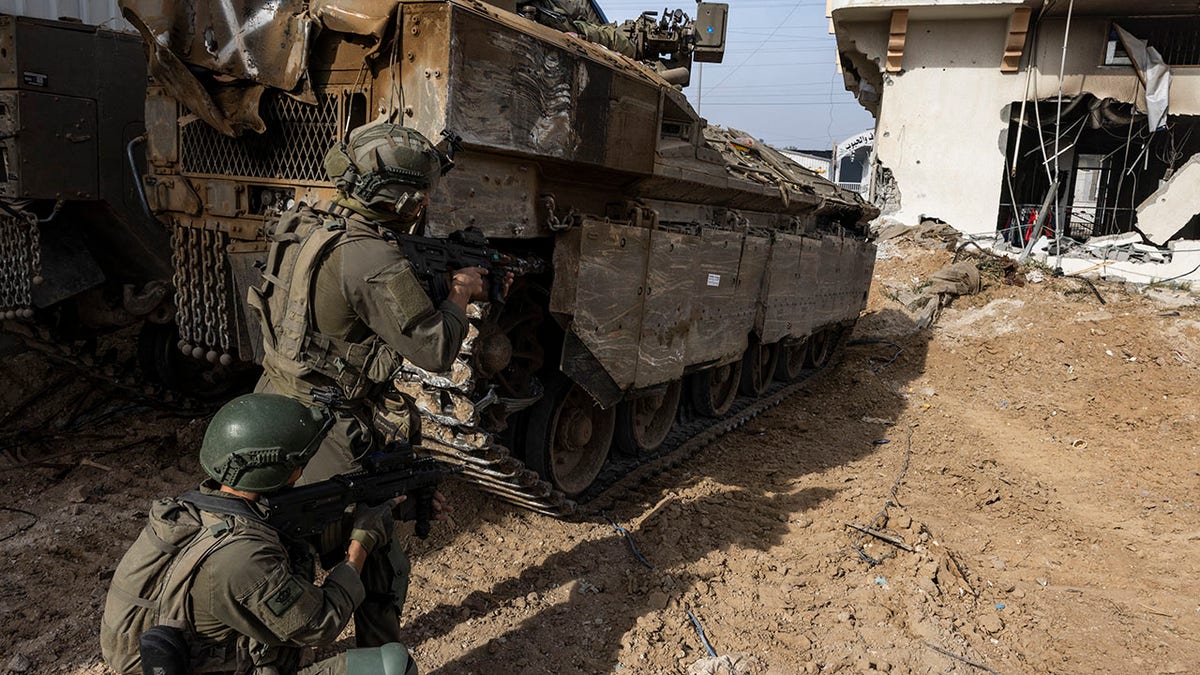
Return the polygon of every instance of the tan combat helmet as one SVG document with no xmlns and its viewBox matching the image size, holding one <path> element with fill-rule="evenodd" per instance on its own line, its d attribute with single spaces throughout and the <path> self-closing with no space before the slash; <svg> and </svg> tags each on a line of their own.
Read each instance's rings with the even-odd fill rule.
<svg viewBox="0 0 1200 675">
<path fill-rule="evenodd" d="M 338 203 L 370 217 L 390 219 L 416 220 L 437 180 L 448 167 L 448 160 L 418 131 L 380 118 L 353 131 L 346 142 L 335 145 L 327 152 L 324 163 L 327 174 L 341 194 Z"/>
</svg>

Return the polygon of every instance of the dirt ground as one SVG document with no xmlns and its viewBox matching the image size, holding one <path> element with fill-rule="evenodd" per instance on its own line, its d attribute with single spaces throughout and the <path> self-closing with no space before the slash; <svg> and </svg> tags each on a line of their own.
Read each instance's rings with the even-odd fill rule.
<svg viewBox="0 0 1200 675">
<path fill-rule="evenodd" d="M 698 454 L 692 462 L 621 490 L 609 516 L 628 530 L 642 557 L 599 515 L 572 524 L 532 515 L 451 484 L 454 518 L 424 543 L 412 538 L 413 586 L 404 617 L 406 636 L 424 673 L 779 673 L 820 672 L 1183 673 L 1200 664 L 1200 540 L 1197 393 L 1200 389 L 1200 310 L 1185 297 L 1177 306 L 1115 285 L 1099 285 L 1103 306 L 1079 281 L 1051 278 L 1017 288 L 986 275 L 982 294 L 955 300 L 932 330 L 917 330 L 895 299 L 949 261 L 947 251 L 894 242 L 884 246 L 869 307 L 840 363 L 796 396 Z M 3 418 L 0 486 L 0 673 L 100 673 L 97 628 L 108 581 L 120 555 L 141 527 L 151 498 L 183 492 L 199 478 L 194 456 L 205 420 L 126 404 L 69 373 L 38 406 Z M 0 410 L 7 410 L 62 373 L 25 354 L 0 365 Z M 697 622 L 727 670 L 708 665 Z M 889 542 L 850 526 L 872 527 Z"/>
</svg>

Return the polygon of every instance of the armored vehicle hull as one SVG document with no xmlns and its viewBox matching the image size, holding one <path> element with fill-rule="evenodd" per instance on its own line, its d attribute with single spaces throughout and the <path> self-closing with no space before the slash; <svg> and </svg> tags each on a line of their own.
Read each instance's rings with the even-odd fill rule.
<svg viewBox="0 0 1200 675">
<path fill-rule="evenodd" d="M 668 79 L 679 82 L 687 50 L 667 64 L 642 62 L 519 15 L 538 17 L 532 9 L 453 0 L 425 2 L 360 0 L 264 3 L 231 0 L 232 15 L 193 0 L 124 0 L 126 15 L 152 45 L 147 111 L 150 204 L 174 232 L 180 349 L 219 364 L 261 359 L 259 330 L 243 301 L 267 249 L 262 226 L 297 201 L 312 203 L 334 195 L 321 170 L 324 152 L 382 110 L 435 140 L 448 128 L 463 138 L 454 169 L 441 182 L 426 215 L 425 234 L 436 237 L 474 226 L 502 251 L 548 262 L 546 273 L 518 278 L 502 308 L 473 307 L 473 326 L 462 354 L 450 373 L 427 373 L 405 363 L 394 383 L 422 411 L 424 444 L 439 455 L 462 464 L 471 480 L 502 497 L 547 513 L 568 513 L 574 495 L 587 494 L 613 452 L 650 454 L 668 437 L 681 404 L 702 415 L 722 416 L 738 394 L 761 395 L 776 377 L 787 381 L 824 362 L 841 329 L 854 322 L 864 305 L 875 257 L 864 226 L 876 210 L 739 132 L 709 127 Z M 675 18 L 628 28 L 641 45 L 672 39 L 701 55 L 690 20 Z M 580 6 L 583 29 L 601 19 L 594 7 Z"/>
<path fill-rule="evenodd" d="M 137 194 L 139 183 L 126 164 L 127 150 L 137 145 L 143 126 L 146 68 L 143 48 L 136 36 L 71 22 L 0 15 L 0 209 L 0 317 L 8 331 L 28 336 L 50 336 L 64 343 L 147 320 L 167 325 L 172 319 L 170 245 L 168 236 L 144 208 Z"/>
</svg>

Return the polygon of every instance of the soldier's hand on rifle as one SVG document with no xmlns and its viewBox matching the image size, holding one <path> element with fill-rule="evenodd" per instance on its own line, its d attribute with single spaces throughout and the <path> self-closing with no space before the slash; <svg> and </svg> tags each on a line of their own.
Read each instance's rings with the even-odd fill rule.
<svg viewBox="0 0 1200 675">
<path fill-rule="evenodd" d="M 465 310 L 468 303 L 474 300 L 488 300 L 487 286 L 483 277 L 488 274 L 487 270 L 479 267 L 469 267 L 453 271 L 451 280 L 449 295 L 450 300 Z"/>
<path fill-rule="evenodd" d="M 435 515 L 434 519 L 440 522 L 444 522 L 449 520 L 448 512 L 453 511 L 453 507 L 448 505 L 444 496 L 440 491 L 435 491 L 433 497 L 432 502 Z"/>
<path fill-rule="evenodd" d="M 394 506 L 404 500 L 404 495 L 372 507 L 363 504 L 358 504 L 355 509 L 353 528 L 350 536 L 351 542 L 358 542 L 367 554 L 386 542 L 392 535 L 394 527 L 392 512 Z"/>
</svg>

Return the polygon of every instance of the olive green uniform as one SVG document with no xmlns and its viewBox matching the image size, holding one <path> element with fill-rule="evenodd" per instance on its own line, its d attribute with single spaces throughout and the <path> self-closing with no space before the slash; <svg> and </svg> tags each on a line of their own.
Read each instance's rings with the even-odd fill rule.
<svg viewBox="0 0 1200 675">
<path fill-rule="evenodd" d="M 349 672 L 346 653 L 300 669 L 305 647 L 330 645 L 336 640 L 367 593 L 354 567 L 344 562 L 332 568 L 320 587 L 314 584 L 315 559 L 310 545 L 286 539 L 264 521 L 266 513 L 256 504 L 219 491 L 217 482 L 210 480 L 201 485 L 201 493 L 218 500 L 229 500 L 233 514 L 209 512 L 183 500 L 162 500 L 152 505 L 150 522 L 119 564 L 107 599 L 101 639 L 106 661 L 120 673 L 142 673 L 136 654 L 141 622 L 170 625 L 182 631 L 190 649 L 192 667 L 199 673 L 252 673 L 256 675 L 339 675 Z M 144 597 L 152 589 L 135 587 L 150 578 L 164 579 L 158 587 L 179 589 Z"/>
<path fill-rule="evenodd" d="M 310 404 L 312 388 L 337 386 L 347 401 L 317 454 L 306 466 L 300 484 L 311 483 L 359 468 L 358 460 L 376 441 L 371 419 L 402 358 L 432 372 L 450 369 L 469 327 L 463 309 L 447 300 L 435 307 L 402 252 L 359 215 L 337 216 L 304 205 L 284 215 L 275 228 L 275 243 L 268 258 L 267 283 L 250 302 L 264 308 L 266 355 L 257 392 L 279 393 Z M 359 647 L 398 641 L 399 615 L 407 591 L 408 561 L 398 540 L 369 555 L 362 574 L 368 596 L 354 617 Z M 388 418 L 398 420 L 401 434 L 411 435 L 412 425 L 403 411 Z M 301 247 L 292 261 L 280 251 L 286 245 Z"/>
</svg>

